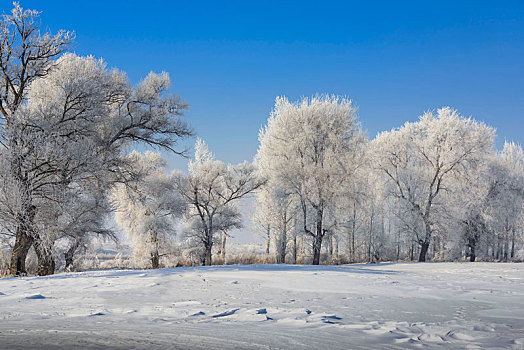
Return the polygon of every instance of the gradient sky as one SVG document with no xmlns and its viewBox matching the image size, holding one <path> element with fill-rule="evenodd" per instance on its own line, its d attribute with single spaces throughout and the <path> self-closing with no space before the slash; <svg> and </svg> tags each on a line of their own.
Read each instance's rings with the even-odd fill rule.
<svg viewBox="0 0 524 350">
<path fill-rule="evenodd" d="M 434 1 L 395 2 L 269 1 L 44 1 L 20 1 L 22 7 L 40 10 L 43 26 L 55 31 L 59 29 L 75 30 L 77 36 L 74 51 L 78 54 L 105 58 L 109 66 L 126 71 L 134 84 L 151 71 L 169 71 L 173 81 L 173 91 L 191 104 L 187 119 L 219 158 L 231 163 L 252 159 L 258 147 L 257 134 L 269 115 L 276 96 L 285 95 L 292 99 L 319 93 L 331 93 L 349 96 L 358 107 L 360 120 L 369 137 L 374 137 L 377 132 L 399 126 L 408 120 L 413 121 L 426 110 L 449 105 L 498 129 L 498 147 L 506 139 L 524 143 L 524 1 Z M 169 154 L 171 167 L 185 169 L 185 161 Z M 9 3 L 5 0 L 2 11 L 10 11 Z"/>
</svg>

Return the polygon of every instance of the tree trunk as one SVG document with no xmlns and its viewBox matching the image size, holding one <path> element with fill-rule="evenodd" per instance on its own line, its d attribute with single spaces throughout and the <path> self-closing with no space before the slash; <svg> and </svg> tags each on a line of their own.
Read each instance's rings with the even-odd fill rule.
<svg viewBox="0 0 524 350">
<path fill-rule="evenodd" d="M 419 260 L 417 261 L 421 262 L 425 262 L 426 260 L 426 255 L 429 247 L 429 243 L 428 241 L 424 241 L 421 245 L 420 249 Z"/>
<path fill-rule="evenodd" d="M 333 255 L 333 244 L 332 240 L 330 236 L 328 236 L 327 243 L 327 245 L 329 258 L 330 260 Z"/>
<path fill-rule="evenodd" d="M 204 243 L 204 249 L 205 249 L 203 257 L 202 262 L 204 266 L 208 266 L 212 265 L 212 258 L 213 236 L 213 220 L 211 215 L 206 225 L 205 221 L 204 224 L 205 224 L 204 229 L 205 239 L 203 243 Z"/>
<path fill-rule="evenodd" d="M 476 258 L 476 242 L 474 239 L 470 239 L 469 241 L 470 253 L 470 262 L 475 262 Z"/>
<path fill-rule="evenodd" d="M 30 248 L 33 243 L 33 238 L 25 233 L 20 227 L 17 230 L 16 239 L 14 247 L 11 255 L 10 274 L 15 276 L 19 276 L 27 274 L 26 267 L 26 259 L 28 252 Z"/>
<path fill-rule="evenodd" d="M 313 260 L 312 264 L 315 265 L 319 265 L 320 261 L 321 249 L 322 240 L 322 236 L 317 234 L 313 239 Z"/>
<path fill-rule="evenodd" d="M 337 237 L 333 236 L 332 237 L 333 242 L 332 243 L 334 248 L 333 257 L 332 261 L 338 265 L 339 263 L 339 249 Z"/>
<path fill-rule="evenodd" d="M 149 229 L 148 234 L 148 241 L 153 247 L 153 248 L 150 254 L 151 256 L 150 261 L 151 259 L 151 265 L 153 269 L 158 269 L 159 267 L 159 257 L 158 240 L 155 231 Z"/>
<path fill-rule="evenodd" d="M 39 240 L 40 239 L 35 239 L 34 244 L 36 254 L 38 259 L 37 270 L 37 274 L 40 276 L 45 276 L 54 274 L 55 268 L 55 262 L 53 257 L 51 253 L 51 249 L 43 245 Z"/>
<path fill-rule="evenodd" d="M 64 254 L 65 262 L 65 268 L 66 272 L 69 268 L 72 268 L 74 261 L 74 256 L 76 251 L 80 245 L 80 241 L 79 239 L 75 239 L 73 243 L 69 248 Z"/>
<path fill-rule="evenodd" d="M 277 254 L 276 259 L 277 259 L 277 263 L 285 263 L 286 252 L 287 248 L 287 214 L 284 212 L 280 226 L 280 233 L 279 242 L 278 240 L 279 245 Z"/>
<path fill-rule="evenodd" d="M 423 219 L 425 228 L 425 236 L 424 241 L 420 242 L 420 247 L 419 262 L 425 262 L 426 260 L 426 256 L 430 245 L 432 234 L 431 224 L 430 224 L 429 220 L 429 216 L 430 215 L 426 214 Z"/>
<path fill-rule="evenodd" d="M 352 227 L 351 238 L 351 254 L 350 258 L 351 262 L 355 262 L 355 243 L 356 223 L 356 208 L 354 208 L 353 213 Z"/>
<path fill-rule="evenodd" d="M 203 264 L 205 266 L 210 266 L 212 263 L 212 245 L 210 244 L 206 244 L 205 249 Z"/>
<path fill-rule="evenodd" d="M 224 264 L 225 264 L 226 246 L 226 242 L 227 234 L 224 230 L 223 235 L 223 236 L 221 252 L 223 263 Z"/>
<path fill-rule="evenodd" d="M 293 264 L 296 264 L 297 262 L 297 252 L 298 248 L 297 243 L 297 238 L 296 233 L 293 238 Z"/>
<path fill-rule="evenodd" d="M 152 253 L 151 251 L 151 264 L 153 269 L 158 269 L 159 267 L 159 254 L 158 250 L 155 249 Z"/>
<path fill-rule="evenodd" d="M 23 205 L 24 210 L 18 215 L 16 237 L 11 257 L 10 274 L 17 276 L 27 274 L 25 264 L 27 255 L 30 248 L 34 241 L 34 239 L 30 232 L 33 226 L 33 220 L 36 213 L 36 207 L 30 204 L 30 199 L 24 196 L 23 201 L 26 205 Z"/>
<path fill-rule="evenodd" d="M 222 254 L 222 232 L 219 237 L 219 241 L 217 255 L 221 256 Z"/>
<path fill-rule="evenodd" d="M 516 236 L 515 232 L 515 228 L 513 226 L 512 231 L 511 248 L 511 253 L 510 257 L 513 259 L 515 256 L 515 236 Z"/>
<path fill-rule="evenodd" d="M 321 208 L 317 209 L 316 228 L 316 232 L 314 237 L 313 238 L 313 265 L 319 265 L 320 261 L 321 250 L 322 242 L 324 234 L 323 227 L 323 211 Z"/>
<path fill-rule="evenodd" d="M 268 223 L 267 227 L 267 231 L 266 248 L 266 255 L 269 255 L 270 251 L 270 243 L 271 239 L 270 232 L 270 226 Z"/>
</svg>

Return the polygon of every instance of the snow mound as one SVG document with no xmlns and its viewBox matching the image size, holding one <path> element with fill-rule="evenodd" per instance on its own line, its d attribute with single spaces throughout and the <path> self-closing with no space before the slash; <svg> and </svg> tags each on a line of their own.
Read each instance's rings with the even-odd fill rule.
<svg viewBox="0 0 524 350">
<path fill-rule="evenodd" d="M 46 297 L 41 294 L 32 294 L 34 295 L 29 295 L 24 298 L 26 299 L 35 300 L 42 299 L 46 299 Z"/>
</svg>

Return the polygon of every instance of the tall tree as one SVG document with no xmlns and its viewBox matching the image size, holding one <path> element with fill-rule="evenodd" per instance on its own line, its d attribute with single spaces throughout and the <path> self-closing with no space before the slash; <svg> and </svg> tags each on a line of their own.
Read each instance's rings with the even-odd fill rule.
<svg viewBox="0 0 524 350">
<path fill-rule="evenodd" d="M 260 131 L 259 138 L 260 144 L 257 156 L 257 163 L 261 171 L 269 180 L 268 184 L 291 198 L 300 214 L 303 232 L 313 240 L 313 264 L 319 264 L 322 240 L 329 231 L 329 226 L 337 221 L 334 217 L 336 204 L 344 194 L 340 185 L 347 181 L 351 181 L 364 145 L 364 139 L 355 115 L 356 111 L 349 99 L 326 95 L 303 99 L 296 103 L 289 102 L 285 97 L 279 97 L 265 127 Z"/>
<path fill-rule="evenodd" d="M 33 242 L 31 233 L 35 211 L 31 196 L 31 185 L 22 170 L 21 163 L 25 162 L 26 152 L 19 152 L 27 149 L 22 140 L 18 139 L 16 135 L 20 126 L 20 108 L 26 100 L 29 85 L 36 79 L 46 76 L 55 66 L 54 60 L 69 47 L 74 38 L 74 33 L 62 30 L 55 34 L 48 32 L 40 32 L 40 24 L 38 20 L 39 12 L 32 10 L 24 10 L 16 1 L 11 14 L 3 14 L 0 25 L 0 141 L 5 150 L 5 155 L 8 157 L 12 188 L 19 194 L 19 208 L 14 212 L 15 240 L 12 254 L 10 272 L 14 274 L 25 272 L 25 258 Z"/>
</svg>

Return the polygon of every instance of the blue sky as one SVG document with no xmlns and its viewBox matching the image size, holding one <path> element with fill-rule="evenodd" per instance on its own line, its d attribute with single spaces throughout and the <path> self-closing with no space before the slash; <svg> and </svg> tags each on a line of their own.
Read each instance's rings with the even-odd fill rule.
<svg viewBox="0 0 524 350">
<path fill-rule="evenodd" d="M 263 1 L 46 1 L 20 1 L 23 7 L 42 11 L 42 25 L 54 31 L 60 29 L 74 30 L 77 36 L 74 52 L 103 57 L 110 66 L 126 71 L 134 83 L 151 71 L 169 71 L 173 81 L 173 90 L 191 105 L 186 117 L 218 158 L 233 163 L 252 159 L 258 147 L 257 134 L 269 115 L 276 96 L 285 95 L 292 99 L 319 93 L 331 93 L 349 96 L 358 108 L 362 126 L 372 138 L 380 131 L 399 126 L 408 120 L 414 120 L 426 110 L 449 105 L 498 129 L 498 147 L 506 139 L 524 143 L 524 1 L 437 1 L 433 2 Z M 185 169 L 185 161 L 169 154 L 171 167 Z M 5 1 L 3 11 L 11 10 Z"/>
</svg>

